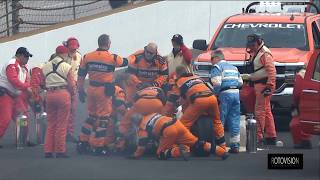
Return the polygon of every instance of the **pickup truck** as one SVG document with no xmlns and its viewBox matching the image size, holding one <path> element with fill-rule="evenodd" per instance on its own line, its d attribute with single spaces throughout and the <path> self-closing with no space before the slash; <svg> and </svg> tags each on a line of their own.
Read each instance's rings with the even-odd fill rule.
<svg viewBox="0 0 320 180">
<path fill-rule="evenodd" d="M 279 6 L 284 12 L 270 12 L 264 11 L 260 12 L 253 7 L 262 6 L 261 2 L 254 2 L 249 4 L 241 14 L 236 14 L 225 19 L 220 25 L 208 45 L 206 40 L 195 40 L 192 48 L 204 51 L 193 61 L 193 68 L 195 73 L 208 81 L 211 68 L 210 55 L 211 51 L 218 49 L 224 53 L 225 59 L 230 63 L 236 66 L 241 74 L 246 74 L 245 66 L 249 56 L 246 52 L 246 39 L 247 35 L 255 33 L 259 34 L 271 51 L 274 59 L 277 72 L 276 81 L 276 89 L 271 99 L 273 113 L 283 114 L 285 111 L 289 114 L 292 101 L 293 85 L 295 76 L 294 72 L 296 68 L 307 65 L 311 57 L 315 55 L 316 51 L 320 49 L 320 20 L 319 7 L 311 2 L 279 2 Z M 306 6 L 311 7 L 317 13 L 305 12 L 308 9 Z M 288 10 L 284 11 L 284 6 L 289 6 Z M 293 8 L 291 7 L 305 7 L 303 8 Z"/>
</svg>

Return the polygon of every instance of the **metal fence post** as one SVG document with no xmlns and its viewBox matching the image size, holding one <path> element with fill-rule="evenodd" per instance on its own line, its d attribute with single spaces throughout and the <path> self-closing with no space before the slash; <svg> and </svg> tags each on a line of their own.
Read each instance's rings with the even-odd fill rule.
<svg viewBox="0 0 320 180">
<path fill-rule="evenodd" d="M 73 0 L 73 20 L 77 19 L 76 18 L 76 13 L 75 4 L 75 0 Z"/>
<path fill-rule="evenodd" d="M 9 14 L 8 5 L 8 0 L 5 0 L 6 6 L 6 18 L 7 32 L 7 36 L 10 36 L 9 21 L 9 16 L 8 12 Z"/>
<path fill-rule="evenodd" d="M 20 8 L 19 5 L 19 0 L 12 0 L 12 34 L 16 34 L 19 33 L 19 8 Z"/>
</svg>

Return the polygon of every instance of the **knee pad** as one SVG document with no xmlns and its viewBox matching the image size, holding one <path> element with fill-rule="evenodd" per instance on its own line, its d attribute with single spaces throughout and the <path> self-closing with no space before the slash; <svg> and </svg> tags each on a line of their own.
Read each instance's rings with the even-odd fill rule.
<svg viewBox="0 0 320 180">
<path fill-rule="evenodd" d="M 85 123 L 90 124 L 88 125 L 94 126 L 96 121 L 96 117 L 95 119 L 94 117 L 89 115 L 90 116 L 86 119 Z"/>
<path fill-rule="evenodd" d="M 77 152 L 80 154 L 84 154 L 89 153 L 91 148 L 90 147 L 89 143 L 87 142 L 85 142 L 81 141 L 77 143 Z"/>
</svg>

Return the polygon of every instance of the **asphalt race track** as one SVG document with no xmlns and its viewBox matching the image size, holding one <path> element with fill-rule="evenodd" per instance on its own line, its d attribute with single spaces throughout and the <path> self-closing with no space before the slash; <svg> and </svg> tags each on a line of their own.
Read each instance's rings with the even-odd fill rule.
<svg viewBox="0 0 320 180">
<path fill-rule="evenodd" d="M 119 156 L 105 157 L 83 156 L 76 153 L 74 144 L 68 144 L 68 154 L 72 157 L 68 159 L 47 159 L 43 158 L 42 146 L 33 147 L 20 150 L 15 150 L 12 123 L 3 141 L 4 148 L 0 149 L 0 180 L 56 180 L 60 179 L 69 180 L 96 180 L 101 179 L 105 180 L 109 179 L 114 180 L 143 180 L 147 179 L 158 180 L 200 180 L 237 179 L 250 180 L 248 179 L 261 180 L 265 179 L 284 180 L 282 179 L 296 180 L 301 179 L 306 180 L 312 179 L 319 180 L 320 174 L 320 168 L 319 137 L 313 137 L 313 142 L 314 148 L 311 150 L 294 150 L 292 147 L 292 141 L 288 132 L 282 132 L 278 134 L 279 138 L 284 142 L 284 147 L 280 148 L 274 147 L 268 150 L 259 151 L 255 154 L 241 153 L 237 155 L 232 155 L 225 161 L 218 160 L 214 157 L 206 158 L 199 158 L 193 157 L 187 162 L 180 159 L 164 161 L 160 161 L 153 157 L 145 157 L 140 160 L 130 160 Z M 303 170 L 268 170 L 267 163 L 267 153 L 303 153 Z M 86 115 L 83 110 L 84 106 L 80 104 L 76 128 L 79 133 L 80 126 Z M 34 132 L 32 138 L 34 140 Z"/>
</svg>

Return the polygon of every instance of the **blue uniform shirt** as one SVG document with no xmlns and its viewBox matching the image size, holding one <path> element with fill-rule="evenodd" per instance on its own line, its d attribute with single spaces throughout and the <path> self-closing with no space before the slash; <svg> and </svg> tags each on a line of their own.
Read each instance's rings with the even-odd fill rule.
<svg viewBox="0 0 320 180">
<path fill-rule="evenodd" d="M 224 60 L 221 60 L 221 61 L 214 65 L 211 70 L 211 77 L 210 75 L 211 83 L 214 88 L 214 94 L 218 94 L 223 91 L 234 92 L 239 92 L 239 88 L 242 86 L 243 82 L 239 72 L 237 68 Z"/>
</svg>

